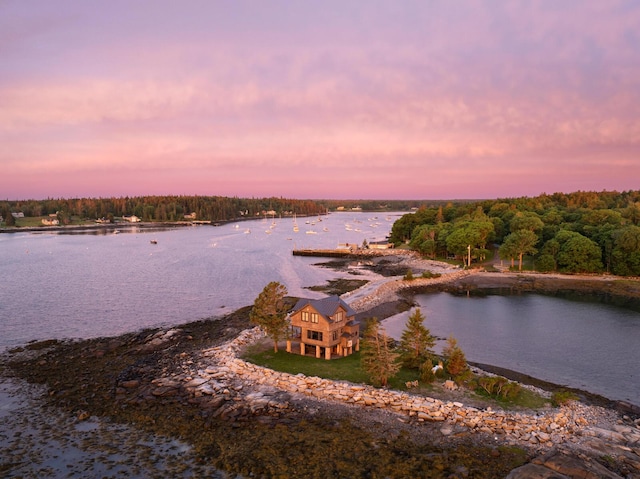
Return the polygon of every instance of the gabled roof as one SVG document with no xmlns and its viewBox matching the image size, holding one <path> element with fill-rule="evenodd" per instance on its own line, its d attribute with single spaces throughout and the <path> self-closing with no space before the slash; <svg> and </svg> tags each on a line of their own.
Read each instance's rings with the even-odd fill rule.
<svg viewBox="0 0 640 479">
<path fill-rule="evenodd" d="M 339 296 L 335 295 L 320 299 L 312 299 L 302 298 L 298 300 L 292 311 L 294 313 L 304 308 L 305 306 L 310 305 L 314 307 L 320 314 L 327 318 L 335 314 L 339 306 L 342 306 L 345 310 L 347 316 L 353 316 L 356 314 L 347 303 L 342 300 Z"/>
</svg>

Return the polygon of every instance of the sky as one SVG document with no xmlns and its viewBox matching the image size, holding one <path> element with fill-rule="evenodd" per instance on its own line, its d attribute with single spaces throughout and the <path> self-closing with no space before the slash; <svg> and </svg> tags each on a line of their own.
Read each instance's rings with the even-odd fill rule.
<svg viewBox="0 0 640 479">
<path fill-rule="evenodd" d="M 324 0 L 320 2 L 289 0 L 108 0 L 0 0 L 0 200 L 157 195 L 201 195 L 319 199 L 491 199 L 577 191 L 634 190 L 640 189 L 640 2 L 634 0 L 483 1 L 479 0 Z"/>
</svg>

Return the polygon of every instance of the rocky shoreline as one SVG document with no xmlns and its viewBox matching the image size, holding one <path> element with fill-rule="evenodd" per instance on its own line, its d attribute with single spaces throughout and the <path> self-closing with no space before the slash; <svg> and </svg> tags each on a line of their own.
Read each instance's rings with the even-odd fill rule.
<svg viewBox="0 0 640 479">
<path fill-rule="evenodd" d="M 387 391 L 321 380 L 266 371 L 239 359 L 236 354 L 246 345 L 259 339 L 259 333 L 248 324 L 248 307 L 218 320 L 201 321 L 166 330 L 154 330 L 79 342 L 40 342 L 4 354 L 2 373 L 48 387 L 43 399 L 49 410 L 74 418 L 75 426 L 98 418 L 132 426 L 153 436 L 178 438 L 192 446 L 192 454 L 184 454 L 185 462 L 171 465 L 165 477 L 194 477 L 212 469 L 266 477 L 501 477 L 521 478 L 532 477 L 640 477 L 640 428 L 632 415 L 624 416 L 610 408 L 576 403 L 566 408 L 527 413 L 471 408 L 457 401 L 413 398 L 411 394 Z M 469 287 L 488 273 L 448 272 L 444 278 L 408 282 L 394 279 L 349 295 L 361 315 L 408 306 L 411 294 L 425 289 Z M 22 459 L 10 448 L 3 452 L 0 471 L 8 477 L 26 476 Z M 10 446 L 25 438 L 19 432 L 5 433 Z M 421 271 L 418 257 L 410 260 L 414 272 Z"/>
</svg>

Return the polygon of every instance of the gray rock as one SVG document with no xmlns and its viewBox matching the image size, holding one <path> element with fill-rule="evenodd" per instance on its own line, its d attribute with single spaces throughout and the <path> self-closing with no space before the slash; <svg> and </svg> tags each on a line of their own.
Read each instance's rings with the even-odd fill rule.
<svg viewBox="0 0 640 479">
<path fill-rule="evenodd" d="M 571 479 L 570 477 L 561 474 L 537 464 L 530 463 L 512 470 L 505 479 Z"/>
</svg>

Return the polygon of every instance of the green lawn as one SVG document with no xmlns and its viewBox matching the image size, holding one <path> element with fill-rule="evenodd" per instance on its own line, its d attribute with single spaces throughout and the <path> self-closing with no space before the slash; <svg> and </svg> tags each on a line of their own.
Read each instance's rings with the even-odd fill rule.
<svg viewBox="0 0 640 479">
<path fill-rule="evenodd" d="M 288 353 L 282 350 L 276 353 L 271 349 L 265 351 L 263 347 L 254 347 L 246 351 L 242 358 L 252 363 L 278 371 L 294 374 L 300 374 L 334 380 L 342 380 L 354 383 L 371 384 L 367 375 L 361 368 L 359 351 L 347 357 L 330 360 L 318 359 L 312 356 L 304 356 Z M 523 408 L 538 409 L 544 407 L 548 400 L 528 390 L 523 388 L 515 399 L 490 398 L 485 394 L 478 394 L 478 398 L 483 398 L 505 409 L 514 408 Z M 395 390 L 403 391 L 407 390 L 405 382 L 419 380 L 419 371 L 403 368 L 394 377 L 389 379 L 389 387 Z M 420 388 L 412 389 L 412 393 L 428 395 L 433 387 L 429 384 L 420 383 Z"/>
<path fill-rule="evenodd" d="M 328 360 L 320 359 L 310 356 L 303 356 L 295 354 L 291 354 L 281 350 L 277 353 L 263 350 L 259 351 L 249 351 L 242 358 L 253 363 L 279 371 L 295 374 L 301 373 L 307 376 L 313 376 L 335 380 L 343 380 L 355 383 L 369 383 L 369 379 L 366 373 L 361 368 L 359 352 L 343 358 Z M 418 372 L 414 370 L 403 369 L 395 377 L 390 379 L 390 388 L 401 390 L 406 390 L 405 382 L 418 379 Z"/>
</svg>

